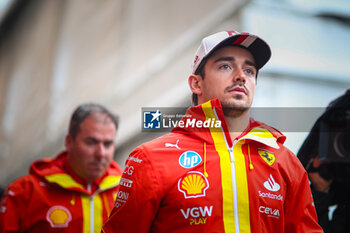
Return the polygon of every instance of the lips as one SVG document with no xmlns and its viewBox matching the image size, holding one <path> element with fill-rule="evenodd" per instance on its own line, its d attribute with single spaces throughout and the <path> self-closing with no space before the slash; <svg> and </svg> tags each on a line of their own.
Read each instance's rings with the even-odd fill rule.
<svg viewBox="0 0 350 233">
<path fill-rule="evenodd" d="M 96 169 L 104 169 L 104 164 L 102 163 L 90 163 L 90 167 Z"/>
<path fill-rule="evenodd" d="M 240 86 L 237 86 L 229 90 L 229 92 L 237 92 L 247 95 L 247 92 L 245 88 Z"/>
</svg>

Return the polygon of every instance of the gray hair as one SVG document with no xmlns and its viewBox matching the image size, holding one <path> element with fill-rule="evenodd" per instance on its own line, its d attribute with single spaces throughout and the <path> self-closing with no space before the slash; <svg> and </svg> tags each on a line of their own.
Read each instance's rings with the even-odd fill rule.
<svg viewBox="0 0 350 233">
<path fill-rule="evenodd" d="M 74 140 L 75 139 L 77 135 L 81 125 L 85 119 L 93 113 L 101 113 L 106 115 L 114 124 L 117 130 L 119 121 L 118 116 L 109 111 L 107 108 L 99 104 L 95 103 L 86 103 L 84 104 L 79 105 L 73 113 L 71 117 L 69 125 L 69 129 L 68 131 Z"/>
</svg>

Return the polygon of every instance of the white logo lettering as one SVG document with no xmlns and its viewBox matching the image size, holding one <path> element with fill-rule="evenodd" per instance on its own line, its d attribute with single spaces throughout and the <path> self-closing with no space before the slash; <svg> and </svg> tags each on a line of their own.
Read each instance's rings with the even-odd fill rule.
<svg viewBox="0 0 350 233">
<path fill-rule="evenodd" d="M 143 161 L 141 159 L 133 157 L 128 157 L 127 160 L 133 161 L 137 163 L 141 163 Z"/>
<path fill-rule="evenodd" d="M 199 207 L 187 208 L 187 210 L 185 211 L 182 209 L 180 209 L 180 210 L 183 215 L 185 219 L 188 219 L 190 215 L 193 218 L 204 217 L 213 215 L 212 214 L 212 212 L 213 206 L 208 207 L 208 206 L 201 207 L 201 206 Z"/>
<path fill-rule="evenodd" d="M 202 160 L 200 156 L 197 152 L 191 151 L 187 151 L 183 153 L 182 153 L 179 159 L 179 163 L 182 167 L 187 168 L 191 168 L 199 164 Z"/>
<path fill-rule="evenodd" d="M 129 189 L 132 185 L 133 181 L 125 178 L 121 178 L 120 183 L 120 185 L 127 187 L 129 187 Z"/>
<path fill-rule="evenodd" d="M 216 119 L 217 118 L 210 118 L 205 121 L 194 119 L 187 118 L 182 120 L 176 121 L 170 119 L 169 118 L 167 122 L 163 117 L 163 128 L 179 127 L 181 128 L 185 127 L 188 128 L 190 127 L 195 128 L 193 127 L 202 128 L 221 128 L 221 121 Z"/>
<path fill-rule="evenodd" d="M 132 175 L 134 171 L 134 167 L 132 166 L 126 165 L 125 169 L 124 169 L 123 173 L 130 175 Z"/>
<path fill-rule="evenodd" d="M 266 214 L 270 217 L 272 217 L 279 218 L 280 214 L 279 210 L 277 209 L 273 209 L 268 207 L 260 206 L 259 208 L 259 212 L 265 214 Z"/>
<path fill-rule="evenodd" d="M 266 192 L 263 192 L 259 190 L 259 195 L 260 197 L 269 198 L 271 199 L 283 201 L 283 196 L 279 194 L 279 195 Z"/>
<path fill-rule="evenodd" d="M 126 200 L 125 201 L 128 199 L 129 193 L 121 191 L 119 191 L 117 195 L 118 198 L 122 200 Z"/>
<path fill-rule="evenodd" d="M 178 147 L 179 138 L 176 142 L 176 144 L 166 143 L 165 142 L 165 147 L 174 147 L 178 149 L 179 151 L 180 149 L 179 145 Z"/>
</svg>

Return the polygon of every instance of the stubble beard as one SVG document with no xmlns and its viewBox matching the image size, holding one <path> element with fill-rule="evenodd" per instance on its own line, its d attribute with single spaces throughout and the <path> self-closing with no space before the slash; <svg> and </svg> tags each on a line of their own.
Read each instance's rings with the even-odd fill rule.
<svg viewBox="0 0 350 233">
<path fill-rule="evenodd" d="M 244 113 L 250 109 L 250 107 L 249 103 L 239 103 L 244 97 L 240 95 L 235 95 L 230 98 L 221 100 L 221 104 L 223 109 L 223 112 L 225 116 L 235 117 L 239 117 L 240 116 Z M 246 92 L 247 92 L 247 96 L 249 96 L 249 91 L 245 87 L 243 83 L 236 83 L 230 87 L 226 88 L 225 92 L 229 92 L 228 91 L 236 86 L 240 86 L 244 88 L 245 88 Z"/>
<path fill-rule="evenodd" d="M 223 107 L 223 112 L 225 116 L 235 117 L 239 117 L 240 116 L 244 113 L 248 111 L 250 107 L 245 104 L 244 105 L 235 103 L 234 100 L 231 99 L 231 101 L 221 101 L 222 109 Z M 235 96 L 234 99 L 238 100 L 243 98 L 240 96 Z"/>
</svg>

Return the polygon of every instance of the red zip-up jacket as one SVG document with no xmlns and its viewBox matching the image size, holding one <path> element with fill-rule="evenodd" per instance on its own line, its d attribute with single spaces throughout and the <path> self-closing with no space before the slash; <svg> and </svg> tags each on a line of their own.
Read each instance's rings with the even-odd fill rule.
<svg viewBox="0 0 350 233">
<path fill-rule="evenodd" d="M 135 149 L 128 158 L 113 211 L 103 228 L 103 232 L 132 233 L 204 232 L 267 233 L 304 233 L 323 232 L 317 222 L 317 218 L 311 194 L 307 175 L 297 157 L 282 145 L 286 138 L 278 130 L 251 119 L 248 129 L 233 141 L 230 137 L 219 100 L 215 99 L 199 106 L 190 108 L 183 120 L 171 133 L 144 144 Z M 214 128 L 220 120 L 221 126 Z M 206 125 L 211 127 L 200 127 Z"/>
<path fill-rule="evenodd" d="M 113 161 L 102 177 L 89 186 L 85 184 L 69 169 L 67 159 L 67 153 L 63 152 L 54 159 L 45 159 L 34 162 L 30 169 L 30 174 L 20 178 L 8 186 L 0 204 L 0 232 L 48 233 L 53 232 L 57 233 L 61 232 L 70 233 L 85 233 L 100 232 L 102 227 L 103 222 L 107 219 L 113 207 L 122 171 L 118 164 Z"/>
</svg>

